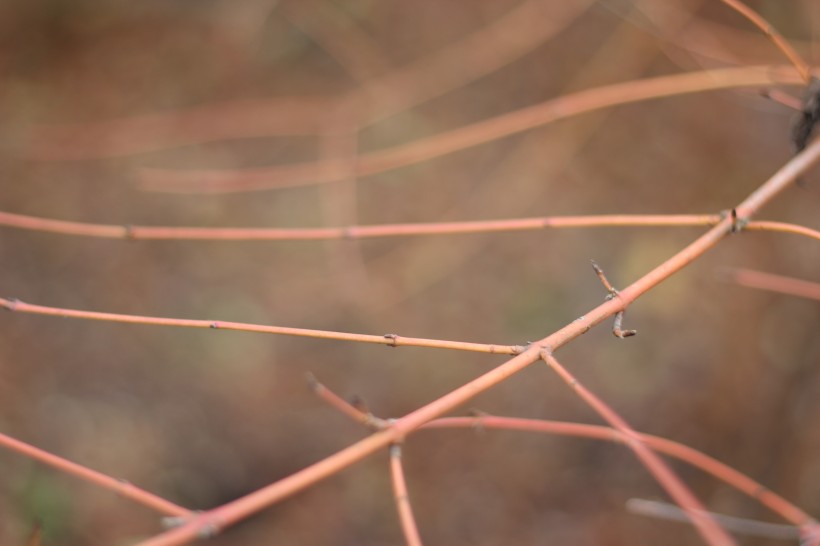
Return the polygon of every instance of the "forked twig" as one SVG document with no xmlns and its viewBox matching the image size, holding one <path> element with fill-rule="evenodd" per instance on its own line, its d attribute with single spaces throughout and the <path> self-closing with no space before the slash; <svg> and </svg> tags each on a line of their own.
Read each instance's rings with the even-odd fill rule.
<svg viewBox="0 0 820 546">
<path fill-rule="evenodd" d="M 377 417 L 370 412 L 360 408 L 353 404 L 349 403 L 317 380 L 313 374 L 309 373 L 307 377 L 308 382 L 313 392 L 332 407 L 359 423 L 373 430 L 380 430 L 389 426 L 389 421 Z"/>
<path fill-rule="evenodd" d="M 596 274 L 608 292 L 606 299 L 609 300 L 619 297 L 619 291 L 609 282 L 602 269 L 593 259 L 591 262 L 592 266 Z M 637 334 L 637 330 L 623 330 L 622 327 L 623 316 L 625 312 L 625 309 L 619 311 L 615 314 L 613 326 L 613 335 L 621 339 L 633 336 Z"/>
<path fill-rule="evenodd" d="M 396 421 L 392 426 L 355 443 L 301 470 L 242 497 L 200 515 L 183 525 L 143 542 L 141 546 L 168 546 L 184 544 L 194 540 L 203 529 L 210 528 L 218 521 L 218 531 L 247 518 L 251 515 L 323 480 L 404 438 L 407 434 L 480 394 L 526 368 L 541 358 L 541 348 L 546 347 L 554 350 L 568 343 L 618 311 L 618 305 L 610 300 L 587 312 L 584 316 L 542 339 L 511 359 Z M 727 237 L 731 228 L 730 219 L 723 219 L 715 226 L 667 260 L 621 291 L 621 300 L 630 303 L 676 273 Z M 820 158 L 820 142 L 815 142 L 784 165 L 771 177 L 736 207 L 747 216 L 751 216 L 785 190 Z"/>
<path fill-rule="evenodd" d="M 715 477 L 753 499 L 796 526 L 807 529 L 816 527 L 816 522 L 805 512 L 774 492 L 731 467 L 689 446 L 665 438 L 637 432 L 641 440 L 657 452 L 683 461 Z M 472 417 L 450 417 L 440 418 L 424 425 L 421 429 L 455 428 L 496 429 L 513 430 L 578 437 L 625 444 L 628 439 L 615 429 L 605 426 L 542 420 L 505 417 L 482 414 Z"/>
<path fill-rule="evenodd" d="M 709 474 L 759 502 L 796 526 L 806 528 L 815 525 L 812 518 L 787 500 L 731 467 L 693 448 L 671 440 L 635 431 L 641 441 L 656 451 L 683 461 Z M 471 417 L 448 417 L 435 419 L 421 426 L 419 430 L 450 428 L 472 428 L 477 430 L 494 429 L 513 430 L 579 437 L 626 444 L 629 438 L 616 429 L 598 425 L 496 416 L 473 409 Z M 360 410 L 337 395 L 310 375 L 309 379 L 317 394 L 330 405 L 359 423 L 371 421 L 383 428 L 391 426 L 395 421 L 376 417 L 368 411 Z"/>
<path fill-rule="evenodd" d="M 611 299 L 589 311 L 582 317 L 540 340 L 509 360 L 396 421 L 391 427 L 373 434 L 303 469 L 253 492 L 202 514 L 181 526 L 143 542 L 141 546 L 168 546 L 184 544 L 196 539 L 203 529 L 211 529 L 218 522 L 217 532 L 246 518 L 253 514 L 317 483 L 404 438 L 407 434 L 482 393 L 541 359 L 541 348 L 556 349 L 568 343 L 618 311 L 618 306 Z M 667 260 L 621 291 L 623 303 L 630 303 L 676 273 L 727 237 L 732 226 L 729 218 L 722 220 L 715 226 Z M 814 142 L 803 152 L 794 157 L 735 208 L 749 217 L 792 185 L 795 179 L 812 166 L 820 157 L 820 142 Z"/>
<path fill-rule="evenodd" d="M 635 432 L 642 442 L 658 452 L 681 460 L 700 469 L 751 497 L 792 523 L 791 529 L 812 527 L 812 519 L 805 513 L 781 497 L 734 469 L 688 446 L 661 437 Z M 597 425 L 495 416 L 473 410 L 473 417 L 453 417 L 436 419 L 422 426 L 419 430 L 425 430 L 457 427 L 462 428 L 515 430 L 581 437 L 620 443 L 628 445 L 631 438 L 616 429 Z M 330 405 L 357 422 L 380 429 L 391 426 L 392 421 L 376 417 L 368 411 L 361 411 L 318 382 L 313 376 L 309 374 L 308 378 L 317 395 Z"/>
</svg>

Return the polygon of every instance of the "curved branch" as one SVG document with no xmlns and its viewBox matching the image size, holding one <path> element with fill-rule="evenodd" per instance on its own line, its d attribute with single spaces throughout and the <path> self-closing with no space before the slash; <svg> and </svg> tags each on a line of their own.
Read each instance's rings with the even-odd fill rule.
<svg viewBox="0 0 820 546">
<path fill-rule="evenodd" d="M 741 87 L 754 87 L 773 84 L 800 84 L 801 80 L 794 70 L 786 67 L 765 66 L 710 70 L 637 80 L 599 87 L 565 95 L 525 108 L 398 146 L 358 155 L 354 176 L 364 177 L 422 162 L 483 144 L 580 114 L 609 107 L 657 98 L 714 90 Z M 142 188 L 154 191 L 186 193 L 190 192 L 227 193 L 309 185 L 333 181 L 334 166 L 325 162 L 307 162 L 240 170 L 194 170 L 146 169 L 142 171 Z"/>
</svg>

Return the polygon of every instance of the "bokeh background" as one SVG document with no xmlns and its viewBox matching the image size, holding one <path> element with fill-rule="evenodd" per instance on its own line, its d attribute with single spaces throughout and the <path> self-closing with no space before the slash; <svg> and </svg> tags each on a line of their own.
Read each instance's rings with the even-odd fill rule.
<svg viewBox="0 0 820 546">
<path fill-rule="evenodd" d="M 718 1 L 609 0 L 428 2 L 227 0 L 179 1 L 5 0 L 0 7 L 0 162 L 3 211 L 68 220 L 137 225 L 304 227 L 610 213 L 713 213 L 739 202 L 790 157 L 793 112 L 749 89 L 672 97 L 590 113 L 436 159 L 373 175 L 248 192 L 207 193 L 162 177 L 163 169 L 240 169 L 334 159 L 343 174 L 353 154 L 397 146 L 584 88 L 711 67 L 784 62 L 770 41 Z M 307 388 L 307 371 L 343 397 L 360 396 L 379 417 L 402 416 L 502 362 L 504 357 L 240 333 L 75 321 L 5 312 L 0 315 L 0 424 L 4 433 L 140 486 L 192 509 L 208 509 L 276 481 L 360 439 L 367 432 L 321 402 Z M 211 242 L 103 240 L 1 228 L 0 294 L 33 303 L 80 309 L 508 344 L 541 338 L 603 301 L 604 292 L 588 263 L 596 258 L 616 286 L 627 285 L 699 234 L 692 228 L 612 228 L 320 242 Z M 817 281 L 818 243 L 789 235 L 746 233 L 732 238 L 631 306 L 624 325 L 640 335 L 620 342 L 602 325 L 559 352 L 563 362 L 639 430 L 673 438 L 716 457 L 816 514 L 820 513 L 819 309 L 815 302 L 742 288 L 721 279 L 721 267 L 747 267 Z M 624 505 L 629 498 L 664 499 L 664 494 L 626 449 L 612 444 L 510 432 L 451 430 L 418 433 L 404 447 L 410 494 L 424 540 L 430 544 L 697 544 L 700 540 L 690 527 L 629 514 Z M 5 450 L 0 453 L 0 543 L 24 544 L 35 520 L 43 521 L 43 545 L 128 545 L 159 532 L 159 517 L 147 509 Z M 403 541 L 390 491 L 386 454 L 379 454 L 229 530 L 211 544 L 397 544 Z M 596 423 L 600 421 L 544 365 L 536 365 L 473 401 L 471 406 L 493 414 Z M 820 11 L 813 1 L 750 1 L 812 62 Z M 714 511 L 774 522 L 764 509 L 689 467 L 672 465 Z M 810 174 L 761 216 L 816 227 L 820 175 Z M 772 540 L 743 538 L 742 544 L 769 544 Z"/>
</svg>

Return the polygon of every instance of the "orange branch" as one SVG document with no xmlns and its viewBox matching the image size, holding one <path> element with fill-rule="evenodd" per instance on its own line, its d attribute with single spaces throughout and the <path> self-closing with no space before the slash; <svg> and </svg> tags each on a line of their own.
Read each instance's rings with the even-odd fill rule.
<svg viewBox="0 0 820 546">
<path fill-rule="evenodd" d="M 62 234 L 102 238 L 140 240 L 279 241 L 351 239 L 406 236 L 460 234 L 532 230 L 551 228 L 633 227 L 714 226 L 720 219 L 720 215 L 614 215 L 554 216 L 514 219 L 429 223 L 385 224 L 381 225 L 318 228 L 224 228 L 110 225 L 58 220 L 0 211 L 0 226 Z"/>
<path fill-rule="evenodd" d="M 325 479 L 402 439 L 409 433 L 463 404 L 539 360 L 542 349 L 556 350 L 621 310 L 627 305 L 665 280 L 702 255 L 731 233 L 734 223 L 732 218 L 725 219 L 673 256 L 620 292 L 620 298 L 610 299 L 554 333 L 530 345 L 525 351 L 486 373 L 397 420 L 392 427 L 376 433 L 304 469 L 238 499 L 201 514 L 183 525 L 141 543 L 141 546 L 168 546 L 184 544 L 196 539 L 204 529 L 217 533 L 257 512 Z M 820 158 L 820 139 L 793 158 L 735 209 L 740 219 L 745 220 L 787 188 L 805 171 Z"/>
<path fill-rule="evenodd" d="M 97 471 L 88 468 L 8 436 L 0 432 L 0 446 L 23 455 L 85 481 L 109 490 L 163 514 L 179 517 L 190 517 L 194 512 L 144 490 L 124 480 L 116 479 Z"/>
<path fill-rule="evenodd" d="M 19 300 L 0 298 L 0 306 L 11 311 L 68 318 L 176 327 L 223 330 L 231 330 L 261 333 L 359 342 L 386 345 L 391 347 L 410 346 L 457 350 L 497 354 L 516 355 L 524 349 L 520 346 L 484 344 L 398 336 L 394 334 L 379 335 L 371 335 L 340 332 L 223 321 L 166 318 L 79 310 L 44 306 L 26 303 Z"/>
<path fill-rule="evenodd" d="M 429 160 L 483 144 L 580 114 L 618 105 L 683 94 L 740 87 L 755 87 L 774 83 L 793 84 L 802 82 L 792 70 L 785 70 L 781 67 L 744 67 L 694 72 L 632 81 L 590 89 L 565 95 L 525 108 L 398 146 L 359 155 L 354 174 L 359 177 L 373 175 Z M 328 182 L 333 179 L 333 169 L 324 162 L 309 162 L 240 170 L 195 170 L 143 169 L 142 174 L 142 187 L 152 191 L 226 193 L 308 185 Z"/>
<path fill-rule="evenodd" d="M 771 291 L 816 300 L 820 300 L 820 284 L 778 275 L 745 269 L 726 269 L 726 273 L 729 280 L 740 285 L 752 288 Z"/>
<path fill-rule="evenodd" d="M 820 241 L 820 231 L 798 225 L 780 222 L 770 221 L 754 221 L 747 224 L 744 228 L 744 230 L 762 231 L 771 231 L 803 235 Z"/>
<path fill-rule="evenodd" d="M 745 17 L 764 32 L 784 54 L 795 67 L 803 80 L 807 85 L 811 80 L 811 74 L 809 66 L 802 58 L 773 26 L 764 18 L 761 15 L 738 0 L 721 0 L 726 4 L 731 7 Z"/>
<path fill-rule="evenodd" d="M 708 473 L 761 503 L 793 524 L 803 526 L 814 524 L 813 518 L 791 503 L 752 479 L 729 466 L 689 446 L 661 437 L 635 432 L 640 441 L 648 445 L 656 451 L 683 461 Z M 457 427 L 461 428 L 476 427 L 510 430 L 517 430 L 580 437 L 613 442 L 626 443 L 627 439 L 622 433 L 610 427 L 575 423 L 482 415 L 477 417 L 463 417 L 441 418 L 424 425 L 423 430 L 441 428 Z"/>
<path fill-rule="evenodd" d="M 704 506 L 674 473 L 642 440 L 641 436 L 621 417 L 611 408 L 583 385 L 547 350 L 542 350 L 541 357 L 595 412 L 620 433 L 623 443 L 632 450 L 641 462 L 673 499 L 687 514 L 701 535 L 708 543 L 716 545 L 735 544 L 730 536 L 707 514 Z"/>
<path fill-rule="evenodd" d="M 397 443 L 390 446 L 390 463 L 391 479 L 394 491 L 394 497 L 402 528 L 408 546 L 422 546 L 422 543 L 409 500 L 409 496 L 403 469 L 401 462 L 402 454 L 401 445 Z"/>
</svg>

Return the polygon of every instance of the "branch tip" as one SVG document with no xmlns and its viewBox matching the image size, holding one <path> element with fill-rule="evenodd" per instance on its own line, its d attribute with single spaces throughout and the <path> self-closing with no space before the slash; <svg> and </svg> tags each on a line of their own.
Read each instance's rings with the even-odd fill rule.
<svg viewBox="0 0 820 546">
<path fill-rule="evenodd" d="M 605 288 L 606 288 L 610 295 L 610 298 L 615 295 L 617 295 L 617 291 L 609 281 L 606 276 L 603 270 L 594 260 L 590 260 L 594 271 Z"/>
<path fill-rule="evenodd" d="M 591 260 L 593 268 L 596 274 L 608 292 L 608 294 L 605 299 L 610 300 L 616 297 L 619 297 L 619 291 L 610 283 L 602 269 L 594 260 Z M 623 330 L 621 326 L 625 309 L 615 314 L 612 332 L 615 337 L 622 339 L 633 336 L 637 334 L 637 330 Z M 736 218 L 736 214 L 735 209 L 732 209 L 733 218 Z"/>
<path fill-rule="evenodd" d="M 212 538 L 218 535 L 220 530 L 216 523 L 212 522 L 208 522 L 200 528 L 197 532 L 197 537 L 203 540 Z"/>
<path fill-rule="evenodd" d="M 306 380 L 310 389 L 315 392 L 322 388 L 322 384 L 318 380 L 315 375 L 311 372 L 306 372 L 305 377 Z"/>
</svg>

